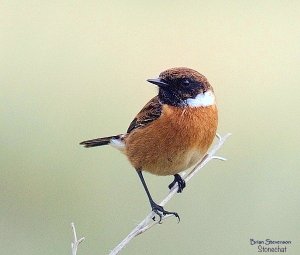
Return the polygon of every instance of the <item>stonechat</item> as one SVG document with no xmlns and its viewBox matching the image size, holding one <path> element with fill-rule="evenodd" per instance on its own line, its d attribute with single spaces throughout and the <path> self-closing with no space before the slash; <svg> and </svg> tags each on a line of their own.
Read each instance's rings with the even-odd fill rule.
<svg viewBox="0 0 300 255">
<path fill-rule="evenodd" d="M 174 180 L 169 186 L 170 190 L 177 182 L 178 186 L 177 192 L 181 192 L 185 186 L 185 182 L 179 175 L 180 172 L 189 168 L 197 163 L 205 154 L 212 143 L 215 136 L 218 122 L 218 115 L 213 88 L 208 81 L 205 76 L 196 71 L 189 68 L 181 67 L 177 68 L 172 68 L 162 72 L 157 79 L 148 79 L 147 81 L 158 86 L 158 95 L 151 99 L 136 116 L 130 124 L 126 133 L 118 135 L 94 139 L 81 142 L 80 144 L 86 147 L 92 147 L 106 145 L 110 145 L 118 149 L 124 153 L 137 172 L 147 195 L 152 209 L 159 217 L 161 221 L 163 215 L 171 214 L 179 218 L 178 213 L 167 211 L 161 206 L 154 202 L 144 179 L 142 172 L 146 171 L 156 175 L 164 176 L 169 175 L 174 175 Z"/>
</svg>

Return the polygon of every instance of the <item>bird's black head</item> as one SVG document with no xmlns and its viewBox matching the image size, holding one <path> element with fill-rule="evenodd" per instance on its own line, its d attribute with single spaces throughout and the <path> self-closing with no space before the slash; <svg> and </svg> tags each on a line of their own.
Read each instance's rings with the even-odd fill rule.
<svg viewBox="0 0 300 255">
<path fill-rule="evenodd" d="M 148 79 L 147 81 L 156 85 L 159 87 L 159 98 L 162 103 L 174 106 L 179 106 L 183 107 L 187 105 L 186 103 L 188 99 L 194 99 L 197 95 L 202 94 L 209 90 L 213 90 L 211 86 L 207 80 L 203 75 L 192 69 L 187 68 L 183 67 L 169 69 L 161 73 L 157 79 Z"/>
</svg>

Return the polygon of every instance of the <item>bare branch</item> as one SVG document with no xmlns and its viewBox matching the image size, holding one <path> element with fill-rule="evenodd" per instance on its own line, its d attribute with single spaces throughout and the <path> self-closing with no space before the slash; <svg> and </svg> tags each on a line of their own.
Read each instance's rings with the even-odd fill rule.
<svg viewBox="0 0 300 255">
<path fill-rule="evenodd" d="M 153 216 L 154 218 L 156 213 L 152 212 L 146 216 L 144 220 L 137 225 L 109 254 L 110 255 L 115 255 L 119 253 L 134 237 L 143 233 L 158 223 L 158 221 L 153 221 Z M 218 141 L 206 155 L 197 164 L 190 173 L 186 175 L 186 173 L 182 173 L 181 176 L 187 182 L 197 173 L 210 161 L 214 159 L 221 160 L 223 161 L 227 159 L 219 156 L 215 156 L 216 152 L 220 149 L 226 140 L 231 134 L 229 133 L 222 137 L 218 134 L 216 134 Z M 176 184 L 169 192 L 167 196 L 163 199 L 160 205 L 163 206 L 177 193 L 178 185 Z M 162 221 L 171 216 L 167 215 L 163 217 Z"/>
<path fill-rule="evenodd" d="M 73 242 L 72 240 L 71 245 L 72 255 L 76 255 L 77 253 L 77 251 L 79 244 L 85 240 L 85 238 L 83 237 L 78 240 L 77 238 L 76 229 L 74 224 L 72 221 L 71 225 L 73 232 Z"/>
</svg>

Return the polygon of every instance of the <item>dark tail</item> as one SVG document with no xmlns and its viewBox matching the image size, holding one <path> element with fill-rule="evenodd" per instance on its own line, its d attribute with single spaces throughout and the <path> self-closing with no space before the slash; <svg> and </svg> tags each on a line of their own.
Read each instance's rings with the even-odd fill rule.
<svg viewBox="0 0 300 255">
<path fill-rule="evenodd" d="M 100 146 L 109 144 L 112 138 L 113 139 L 119 139 L 120 137 L 120 135 L 115 135 L 117 136 L 112 136 L 108 137 L 98 138 L 94 139 L 81 142 L 80 145 L 82 145 L 87 148 L 92 147 Z"/>
</svg>

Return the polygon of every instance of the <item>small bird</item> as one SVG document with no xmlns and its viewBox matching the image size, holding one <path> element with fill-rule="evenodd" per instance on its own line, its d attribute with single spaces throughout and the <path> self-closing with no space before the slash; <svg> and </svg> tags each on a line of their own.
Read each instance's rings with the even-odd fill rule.
<svg viewBox="0 0 300 255">
<path fill-rule="evenodd" d="M 216 133 L 218 121 L 218 113 L 216 105 L 214 92 L 212 87 L 204 75 L 192 69 L 184 67 L 176 67 L 164 71 L 155 79 L 148 79 L 147 81 L 158 86 L 158 95 L 151 99 L 136 116 L 130 124 L 126 133 L 118 135 L 94 139 L 81 142 L 80 144 L 86 147 L 92 147 L 106 145 L 110 145 L 116 148 L 125 154 L 130 162 L 137 172 L 147 195 L 152 209 L 159 217 L 159 222 L 161 222 L 163 216 L 170 214 L 175 216 L 180 220 L 179 215 L 175 212 L 166 211 L 163 207 L 155 203 L 149 191 L 143 176 L 142 172 L 146 171 L 159 176 L 174 175 L 174 180 L 169 186 L 170 190 L 177 182 L 179 194 L 185 188 L 185 182 L 178 173 L 185 170 L 196 164 L 206 153 L 212 143 Z"/>
</svg>

